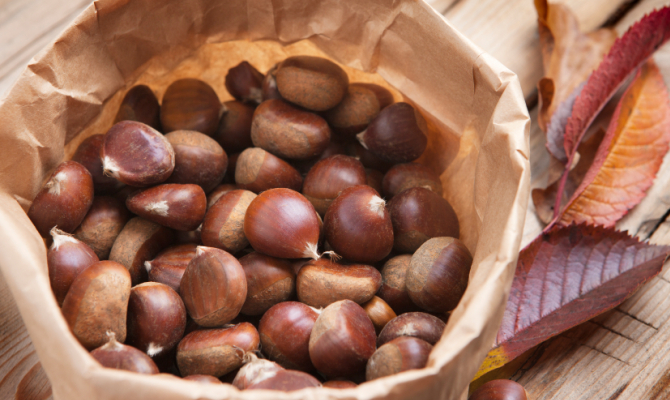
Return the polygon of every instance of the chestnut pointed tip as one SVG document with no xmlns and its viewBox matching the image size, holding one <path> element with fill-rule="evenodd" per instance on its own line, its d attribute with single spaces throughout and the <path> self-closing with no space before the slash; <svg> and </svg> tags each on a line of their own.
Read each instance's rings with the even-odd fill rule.
<svg viewBox="0 0 670 400">
<path fill-rule="evenodd" d="M 147 355 L 151 357 L 153 357 L 161 353 L 164 349 L 163 347 L 151 342 L 148 346 L 147 351 Z"/>
<path fill-rule="evenodd" d="M 73 235 L 63 231 L 54 226 L 51 230 L 50 233 L 53 239 L 53 244 L 52 242 L 51 250 L 58 250 L 61 245 L 65 243 L 77 243 L 79 242 Z"/>
<path fill-rule="evenodd" d="M 103 173 L 105 176 L 114 178 L 118 179 L 120 168 L 118 164 L 109 156 L 106 156 L 102 158 Z"/>
<path fill-rule="evenodd" d="M 372 196 L 368 204 L 371 211 L 375 213 L 381 218 L 383 218 L 386 204 L 385 200 L 378 196 Z"/>
<path fill-rule="evenodd" d="M 151 271 L 152 267 L 151 261 L 145 261 L 144 264 L 144 266 L 148 274 Z"/>
<path fill-rule="evenodd" d="M 316 243 L 308 243 L 310 242 L 306 243 L 305 250 L 303 254 L 306 258 L 310 258 L 316 260 L 317 260 L 321 257 L 318 253 L 318 244 Z"/>
<path fill-rule="evenodd" d="M 62 171 L 56 174 L 55 174 L 53 178 L 48 181 L 44 186 L 48 189 L 48 193 L 54 195 L 60 195 L 62 188 L 62 184 L 67 178 L 67 174 Z"/>
<path fill-rule="evenodd" d="M 163 201 L 152 202 L 148 203 L 145 208 L 147 212 L 158 215 L 162 216 L 167 217 L 169 212 L 169 206 L 167 201 L 165 200 L 161 200 Z"/>
<path fill-rule="evenodd" d="M 365 135 L 367 131 L 367 129 L 361 132 L 356 135 L 356 138 L 361 145 L 362 146 L 367 150 L 369 150 L 365 142 Z"/>
</svg>

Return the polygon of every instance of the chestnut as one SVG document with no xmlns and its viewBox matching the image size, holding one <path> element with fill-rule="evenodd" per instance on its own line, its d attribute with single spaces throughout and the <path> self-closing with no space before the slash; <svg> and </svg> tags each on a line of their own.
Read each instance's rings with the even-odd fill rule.
<svg viewBox="0 0 670 400">
<path fill-rule="evenodd" d="M 208 210 L 217 202 L 220 197 L 226 193 L 230 192 L 230 191 L 238 189 L 237 185 L 231 184 L 222 184 L 215 187 L 207 196 L 207 208 Z"/>
<path fill-rule="evenodd" d="M 182 277 L 190 261 L 195 257 L 196 253 L 197 245 L 193 244 L 184 244 L 168 248 L 157 255 L 153 260 L 144 262 L 144 265 L 147 271 L 149 281 L 162 283 L 170 287 L 178 293 Z"/>
<path fill-rule="evenodd" d="M 100 347 L 91 352 L 91 356 L 99 362 L 103 367 L 130 371 L 142 374 L 158 374 L 159 370 L 153 360 L 140 350 L 120 343 L 116 340 L 114 332 L 109 332 L 109 341 Z"/>
<path fill-rule="evenodd" d="M 311 203 L 299 193 L 289 189 L 280 188 L 278 189 L 271 189 L 261 193 L 249 204 L 244 220 L 244 232 L 252 247 L 257 251 L 277 258 L 320 258 L 317 251 L 320 233 L 320 224 L 318 216 Z"/>
<path fill-rule="evenodd" d="M 33 200 L 27 214 L 41 236 L 46 238 L 53 227 L 57 227 L 65 232 L 72 233 L 81 223 L 88 211 L 93 201 L 94 192 L 92 176 L 85 167 L 75 161 L 67 161 L 60 164 L 51 175 Z"/>
<path fill-rule="evenodd" d="M 126 205 L 130 211 L 145 219 L 176 230 L 189 231 L 196 229 L 202 222 L 205 216 L 207 203 L 206 195 L 200 186 L 193 184 L 164 184 L 135 192 L 126 198 Z"/>
<path fill-rule="evenodd" d="M 428 361 L 428 358 L 433 347 L 432 345 L 420 339 L 412 337 L 399 337 L 385 344 L 377 349 L 367 362 L 366 371 L 366 380 L 369 381 L 412 369 L 419 369 L 425 367 Z"/>
<path fill-rule="evenodd" d="M 126 318 L 131 285 L 131 279 L 127 269 L 121 264 L 111 261 L 101 261 L 93 264 L 79 274 L 73 282 L 63 302 L 62 311 L 64 317 L 74 335 L 83 346 L 88 349 L 94 349 L 106 343 L 108 339 L 107 332 L 113 332 L 120 341 L 124 341 L 126 337 Z"/>
<path fill-rule="evenodd" d="M 278 64 L 275 76 L 278 90 L 283 98 L 302 107 L 316 111 L 324 111 L 334 107 L 341 102 L 346 94 L 349 81 L 346 72 L 335 63 L 325 58 L 310 56 L 292 56 Z"/>
<path fill-rule="evenodd" d="M 246 190 L 233 190 L 222 195 L 218 201 L 207 211 L 202 225 L 201 238 L 204 245 L 219 248 L 234 254 L 237 253 L 249 245 L 249 242 L 244 233 L 244 224 L 245 214 L 250 204 L 257 196 L 253 193 Z"/>
<path fill-rule="evenodd" d="M 409 336 L 421 339 L 434 346 L 441 337 L 445 327 L 445 323 L 438 317 L 422 312 L 407 312 L 389 321 L 379 334 L 377 341 L 378 347 L 396 338 L 403 336 Z"/>
<path fill-rule="evenodd" d="M 255 67 L 246 61 L 242 61 L 237 65 L 229 70 L 225 78 L 225 86 L 227 90 L 232 96 L 238 100 L 251 103 L 259 104 L 262 100 L 262 92 L 261 88 L 264 79 L 264 75 L 258 71 Z"/>
<path fill-rule="evenodd" d="M 396 164 L 394 163 L 383 160 L 362 146 L 358 141 L 356 141 L 349 143 L 347 150 L 348 154 L 358 159 L 365 166 L 363 167 L 374 169 L 384 173 L 386 172 Z"/>
<path fill-rule="evenodd" d="M 364 88 L 373 92 L 377 98 L 380 110 L 385 108 L 390 105 L 394 103 L 394 96 L 389 90 L 382 86 L 373 83 L 355 82 L 350 85 L 361 88 Z"/>
<path fill-rule="evenodd" d="M 100 157 L 100 151 L 103 144 L 105 135 L 101 134 L 95 134 L 83 140 L 77 148 L 76 152 L 72 157 L 72 161 L 76 161 L 85 167 L 89 172 L 93 180 L 94 190 L 96 193 L 103 194 L 113 193 L 124 185 L 114 178 L 103 173 L 102 161 Z"/>
<path fill-rule="evenodd" d="M 200 374 L 221 377 L 243 366 L 245 354 L 257 350 L 259 345 L 259 339 L 258 332 L 252 324 L 244 322 L 228 328 L 199 330 L 194 331 L 185 336 L 177 346 L 177 365 L 182 375 L 189 375 Z"/>
<path fill-rule="evenodd" d="M 340 142 L 331 141 L 323 152 L 318 156 L 303 160 L 292 160 L 291 164 L 303 175 L 306 175 L 312 168 L 316 163 L 324 159 L 337 154 L 346 154 L 347 149 L 345 144 Z"/>
<path fill-rule="evenodd" d="M 186 310 L 180 295 L 167 285 L 155 282 L 147 282 L 136 286 L 131 289 L 128 306 L 127 327 L 127 343 L 145 352 L 151 357 L 168 352 L 176 346 L 183 336 L 186 325 Z"/>
<path fill-rule="evenodd" d="M 375 295 L 372 299 L 362 305 L 362 306 L 370 318 L 373 323 L 377 336 L 387 324 L 390 321 L 397 317 L 397 316 L 393 310 L 385 301 Z"/>
<path fill-rule="evenodd" d="M 147 85 L 136 85 L 129 90 L 125 95 L 113 122 L 115 123 L 126 120 L 141 122 L 157 130 L 161 131 L 160 118 L 160 106 L 154 93 Z"/>
<path fill-rule="evenodd" d="M 381 287 L 381 275 L 377 269 L 367 265 L 354 264 L 345 266 L 324 258 L 321 258 L 308 263 L 301 268 L 296 280 L 296 290 L 299 301 L 316 308 L 322 308 L 337 301 L 347 299 L 361 304 L 370 300 Z"/>
<path fill-rule="evenodd" d="M 314 165 L 305 178 L 302 191 L 303 195 L 312 203 L 319 214 L 324 215 L 330 205 L 340 192 L 347 188 L 358 185 L 363 185 L 367 182 L 365 170 L 362 164 L 357 160 L 351 157 L 345 155 L 337 154 L 321 160 Z"/>
<path fill-rule="evenodd" d="M 228 153 L 237 153 L 254 146 L 251 137 L 251 127 L 253 115 L 255 110 L 254 106 L 237 101 L 228 101 L 223 104 L 227 110 L 221 117 L 217 130 L 213 137 Z"/>
<path fill-rule="evenodd" d="M 468 400 L 529 400 L 530 397 L 524 387 L 515 381 L 504 379 L 495 379 L 484 384 L 472 393 Z"/>
<path fill-rule="evenodd" d="M 96 254 L 99 259 L 107 259 L 115 240 L 129 219 L 130 214 L 124 205 L 120 201 L 113 197 L 103 196 L 95 196 L 92 203 L 91 207 L 79 226 L 74 232 L 75 238 L 89 245 Z"/>
<path fill-rule="evenodd" d="M 388 260 L 384 265 L 381 272 L 382 278 L 382 284 L 378 296 L 382 299 L 398 314 L 419 310 L 418 308 L 411 300 L 406 287 L 406 274 L 410 264 L 412 255 L 399 255 Z"/>
<path fill-rule="evenodd" d="M 237 373 L 232 383 L 236 387 L 241 390 L 243 390 L 250 386 L 260 382 L 265 379 L 272 377 L 279 371 L 285 369 L 276 363 L 265 359 L 259 359 L 254 353 L 246 353 L 248 354 L 244 357 L 250 360 L 244 364 Z"/>
<path fill-rule="evenodd" d="M 363 308 L 351 300 L 343 300 L 331 304 L 322 311 L 315 323 L 310 336 L 309 347 L 310 358 L 317 370 L 329 377 L 347 377 L 363 371 L 368 360 L 376 350 L 375 342 L 376 336 L 374 326 Z"/>
<path fill-rule="evenodd" d="M 177 130 L 166 134 L 165 138 L 171 143 L 175 153 L 175 169 L 165 183 L 192 184 L 200 185 L 206 194 L 213 189 L 223 180 L 228 164 L 228 158 L 226 153 L 220 145 L 213 139 L 201 133 L 195 131 Z"/>
<path fill-rule="evenodd" d="M 383 189 L 382 183 L 384 175 L 379 171 L 369 168 L 365 168 L 366 176 L 366 184 L 376 190 L 378 193 L 382 193 Z"/>
<path fill-rule="evenodd" d="M 344 136 L 352 136 L 364 130 L 368 125 L 377 115 L 381 109 L 376 93 L 364 86 L 354 84 L 350 84 L 348 88 L 345 96 L 339 104 L 325 112 L 325 118 L 336 134 Z"/>
<path fill-rule="evenodd" d="M 188 231 L 175 231 L 175 243 L 178 244 L 197 244 L 195 245 L 201 244 L 201 225 L 194 230 Z"/>
<path fill-rule="evenodd" d="M 293 295 L 295 287 L 295 276 L 292 270 L 292 266 L 289 261 L 272 257 L 257 252 L 253 252 L 240 258 L 239 261 L 243 268 L 246 276 L 247 284 L 247 295 L 246 300 L 240 312 L 247 315 L 262 315 L 272 306 L 287 300 Z"/>
<path fill-rule="evenodd" d="M 336 253 L 351 261 L 370 264 L 381 260 L 391 252 L 393 245 L 393 229 L 390 216 L 386 208 L 386 203 L 375 190 L 366 185 L 359 185 L 345 189 L 332 203 L 324 216 L 324 231 L 326 240 Z"/>
<path fill-rule="evenodd" d="M 78 275 L 92 264 L 99 261 L 98 257 L 95 253 L 89 246 L 66 233 L 54 227 L 51 231 L 53 241 L 47 253 L 47 262 L 50 284 L 59 306 L 62 305 L 64 299 L 72 283 L 76 277 Z"/>
<path fill-rule="evenodd" d="M 357 139 L 364 147 L 383 160 L 396 163 L 404 163 L 412 161 L 420 157 L 426 148 L 427 144 L 427 129 L 426 122 L 418 111 L 408 103 L 400 102 L 391 105 L 382 110 L 370 124 L 366 130 L 357 135 Z"/>
<path fill-rule="evenodd" d="M 389 210 L 393 226 L 394 242 L 394 251 L 405 253 L 413 253 L 425 242 L 431 238 L 444 236 L 459 237 L 459 225 L 457 216 L 449 202 L 435 192 L 422 187 L 413 187 L 402 192 L 393 198 L 389 204 Z"/>
<path fill-rule="evenodd" d="M 288 370 L 279 370 L 274 375 L 247 387 L 248 390 L 258 389 L 277 390 L 287 392 L 298 390 L 311 387 L 320 387 L 321 385 L 319 381 L 311 375 L 300 371 Z"/>
<path fill-rule="evenodd" d="M 326 388 L 339 389 L 344 389 L 355 388 L 359 385 L 351 381 L 345 380 L 330 380 L 323 383 L 322 387 Z"/>
<path fill-rule="evenodd" d="M 246 189 L 258 193 L 268 189 L 279 188 L 288 188 L 298 191 L 302 186 L 302 178 L 299 172 L 288 163 L 260 148 L 250 148 L 243 151 L 238 157 L 235 172 L 235 183 L 242 189 Z"/>
<path fill-rule="evenodd" d="M 441 313 L 453 310 L 457 305 L 466 289 L 472 262 L 472 257 L 468 249 L 460 240 L 450 237 L 439 237 L 428 240 L 413 255 L 406 276 L 406 286 L 410 297 L 414 303 L 423 309 L 430 312 Z"/>
<path fill-rule="evenodd" d="M 412 163 L 397 164 L 387 171 L 383 178 L 382 184 L 383 192 L 389 199 L 407 189 L 414 187 L 422 187 L 432 191 L 441 196 L 443 191 L 440 177 L 428 167 L 422 164 L 412 162 Z"/>
<path fill-rule="evenodd" d="M 262 100 L 265 101 L 271 99 L 281 99 L 281 96 L 278 90 L 277 85 L 275 74 L 277 69 L 278 64 L 276 64 L 267 72 L 264 78 L 262 85 Z"/>
<path fill-rule="evenodd" d="M 264 102 L 257 107 L 253 116 L 251 128 L 251 137 L 253 144 L 281 158 L 296 159 L 302 160 L 317 156 L 323 152 L 330 142 L 331 132 L 327 122 L 321 117 L 313 113 L 301 110 L 279 99 L 272 99 Z"/>
<path fill-rule="evenodd" d="M 212 384 L 223 384 L 220 380 L 214 377 L 209 375 L 196 374 L 194 375 L 190 375 L 183 377 L 184 380 L 193 381 L 201 383 Z"/>
<path fill-rule="evenodd" d="M 180 293 L 190 316 L 199 325 L 206 327 L 220 326 L 229 322 L 239 314 L 247 295 L 247 285 L 244 271 L 238 260 L 228 253 L 222 250 L 210 247 L 197 246 L 196 255 L 189 263 L 185 271 L 180 284 Z"/>
<path fill-rule="evenodd" d="M 166 133 L 177 130 L 193 130 L 211 136 L 215 133 L 222 110 L 222 105 L 216 93 L 209 84 L 197 79 L 187 78 L 175 81 L 167 88 L 163 96 L 160 114 L 161 123 Z"/>
<path fill-rule="evenodd" d="M 302 303 L 291 301 L 287 301 L 272 306 L 262 317 L 259 324 L 260 339 L 263 351 L 269 358 L 287 369 L 294 369 L 309 372 L 314 370 L 309 354 L 309 341 L 313 326 L 318 317 L 319 313 L 312 308 Z"/>
<path fill-rule="evenodd" d="M 121 232 L 117 237 L 110 251 L 109 260 L 117 262 L 125 266 L 129 270 L 134 285 L 147 281 L 147 272 L 144 266 L 145 261 L 152 259 L 162 250 L 171 245 L 174 241 L 174 233 L 170 229 L 139 217 L 135 217 L 128 221 Z"/>
<path fill-rule="evenodd" d="M 117 122 L 106 134 L 100 152 L 103 168 L 103 174 L 111 176 L 128 185 L 136 187 L 146 187 L 165 181 L 171 174 L 175 166 L 175 154 L 171 144 L 162 134 L 149 126 L 139 122 L 129 121 Z"/>
</svg>

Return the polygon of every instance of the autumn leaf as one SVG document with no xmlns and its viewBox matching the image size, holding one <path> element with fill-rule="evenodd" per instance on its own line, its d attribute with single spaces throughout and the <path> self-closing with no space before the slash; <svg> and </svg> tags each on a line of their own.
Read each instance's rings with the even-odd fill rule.
<svg viewBox="0 0 670 400">
<path fill-rule="evenodd" d="M 660 272 L 670 247 L 649 245 L 614 229 L 582 224 L 565 227 L 556 226 L 540 236 L 521 251 L 505 312 L 494 345 L 474 379 L 507 363 L 534 346 L 620 304 L 642 285 Z"/>
</svg>

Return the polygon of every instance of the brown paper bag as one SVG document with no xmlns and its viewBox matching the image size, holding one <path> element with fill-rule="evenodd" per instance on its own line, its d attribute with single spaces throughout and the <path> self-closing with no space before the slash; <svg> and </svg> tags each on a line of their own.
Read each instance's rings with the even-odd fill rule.
<svg viewBox="0 0 670 400">
<path fill-rule="evenodd" d="M 104 0 L 94 2 L 59 38 L 32 61 L 0 107 L 0 266 L 13 294 L 53 388 L 55 399 L 389 399 L 463 399 L 470 381 L 490 347 L 502 316 L 518 253 L 529 190 L 529 119 L 517 77 L 466 39 L 422 1 L 344 0 L 247 0 L 231 1 L 197 0 Z M 223 101 L 230 98 L 223 85 L 226 70 L 246 58 L 263 72 L 287 55 L 311 54 L 329 57 L 345 67 L 352 80 L 391 84 L 398 100 L 402 98 L 418 106 L 430 124 L 429 148 L 420 160 L 441 173 L 445 194 L 459 216 L 462 238 L 475 257 L 468 289 L 449 321 L 441 341 L 434 348 L 427 367 L 370 382 L 351 390 L 309 389 L 291 393 L 240 392 L 230 386 L 214 386 L 182 381 L 169 375 L 146 376 L 100 367 L 73 338 L 56 304 L 48 283 L 45 245 L 24 212 L 45 178 L 87 136 L 108 130 L 125 91 L 136 83 L 150 84 L 160 99 L 169 82 L 182 77 L 198 77 L 213 86 Z"/>
</svg>

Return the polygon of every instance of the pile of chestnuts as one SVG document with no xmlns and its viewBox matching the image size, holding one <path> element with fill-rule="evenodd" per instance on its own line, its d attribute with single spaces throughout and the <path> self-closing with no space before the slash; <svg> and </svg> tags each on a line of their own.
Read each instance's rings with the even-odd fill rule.
<svg viewBox="0 0 670 400">
<path fill-rule="evenodd" d="M 197 79 L 175 80 L 166 90 L 160 104 L 149 86 L 135 86 L 126 93 L 113 125 L 106 133 L 85 138 L 70 161 L 59 164 L 37 195 L 27 214 L 47 242 L 49 277 L 53 293 L 74 336 L 103 366 L 150 374 L 163 372 L 202 382 L 231 383 L 240 389 L 272 389 L 288 391 L 317 386 L 344 388 L 406 370 L 425 367 L 433 346 L 440 338 L 450 311 L 457 306 L 467 286 L 472 256 L 459 238 L 459 221 L 452 207 L 443 197 L 440 179 L 428 166 L 412 162 L 422 155 L 429 141 L 425 119 L 411 104 L 396 101 L 385 87 L 367 83 L 351 83 L 344 70 L 328 59 L 299 55 L 282 61 L 264 75 L 246 61 L 228 70 L 224 86 L 235 99 L 222 104 L 210 85 Z"/>
</svg>

